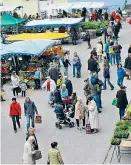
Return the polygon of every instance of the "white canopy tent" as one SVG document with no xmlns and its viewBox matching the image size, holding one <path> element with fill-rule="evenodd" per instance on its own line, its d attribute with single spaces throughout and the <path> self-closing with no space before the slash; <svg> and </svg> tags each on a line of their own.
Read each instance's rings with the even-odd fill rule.
<svg viewBox="0 0 131 165">
<path fill-rule="evenodd" d="M 15 11 L 13 10 L 16 10 L 18 8 L 24 8 L 21 6 L 0 6 L 0 12 Z"/>
<path fill-rule="evenodd" d="M 59 9 L 63 10 L 78 9 L 85 7 L 86 8 L 102 8 L 104 6 L 104 2 L 75 2 L 77 3 L 73 3 L 59 4 L 51 4 L 44 9 L 48 10 L 46 11 L 55 9 L 59 10 Z M 42 9 L 44 7 L 41 6 L 40 8 Z"/>
</svg>

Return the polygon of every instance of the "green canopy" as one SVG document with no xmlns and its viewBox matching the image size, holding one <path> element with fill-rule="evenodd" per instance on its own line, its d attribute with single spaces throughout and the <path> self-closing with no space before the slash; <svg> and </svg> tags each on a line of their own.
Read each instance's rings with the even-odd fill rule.
<svg viewBox="0 0 131 165">
<path fill-rule="evenodd" d="M 15 18 L 9 14 L 7 14 L 3 16 L 0 21 L 0 26 L 2 27 L 6 27 L 10 26 L 8 27 L 13 26 L 18 26 L 20 24 L 24 23 L 28 21 L 28 19 L 19 18 Z"/>
</svg>

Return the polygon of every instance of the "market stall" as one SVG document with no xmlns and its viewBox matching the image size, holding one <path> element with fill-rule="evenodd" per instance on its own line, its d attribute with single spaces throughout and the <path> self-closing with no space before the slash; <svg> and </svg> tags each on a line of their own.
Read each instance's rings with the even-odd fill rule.
<svg viewBox="0 0 131 165">
<path fill-rule="evenodd" d="M 7 14 L 3 16 L 2 17 L 0 21 L 1 30 L 2 32 L 6 32 L 7 35 L 8 31 L 12 32 L 12 34 L 15 30 L 16 34 L 19 30 L 19 27 L 23 25 L 28 21 L 28 19 L 18 18 L 16 18 L 10 15 L 11 14 Z"/>
<path fill-rule="evenodd" d="M 19 71 L 19 75 L 21 80 L 23 81 L 24 79 L 27 83 L 30 79 L 32 82 L 32 84 L 34 84 L 33 78 L 34 73 L 38 67 L 41 67 L 42 69 L 42 74 L 44 79 L 47 76 L 48 64 L 46 60 L 44 59 L 42 55 L 50 48 L 56 45 L 59 45 L 61 41 L 57 40 L 27 40 L 25 41 L 21 41 L 15 42 L 11 44 L 6 45 L 5 47 L 1 48 L 1 55 L 0 53 L 1 61 L 1 69 L 2 73 L 6 72 L 9 76 L 13 70 Z"/>
</svg>

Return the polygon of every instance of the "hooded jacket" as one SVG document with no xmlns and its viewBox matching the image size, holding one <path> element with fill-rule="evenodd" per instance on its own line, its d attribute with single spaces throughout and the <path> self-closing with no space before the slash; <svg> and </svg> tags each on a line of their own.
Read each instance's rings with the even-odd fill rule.
<svg viewBox="0 0 131 165">
<path fill-rule="evenodd" d="M 38 112 L 34 102 L 30 101 L 29 102 L 25 102 L 24 104 L 24 108 L 25 116 L 28 115 L 26 116 L 31 116 L 36 114 L 34 113 L 38 114 Z"/>
<path fill-rule="evenodd" d="M 122 68 L 118 69 L 117 70 L 117 74 L 118 78 L 124 78 L 125 76 L 125 70 Z"/>
</svg>

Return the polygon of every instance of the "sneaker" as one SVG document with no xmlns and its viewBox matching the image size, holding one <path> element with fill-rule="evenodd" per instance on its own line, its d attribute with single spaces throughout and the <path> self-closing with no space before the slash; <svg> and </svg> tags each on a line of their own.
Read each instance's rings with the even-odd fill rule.
<svg viewBox="0 0 131 165">
<path fill-rule="evenodd" d="M 113 90 L 114 90 L 114 86 L 113 88 L 110 89 Z"/>
<path fill-rule="evenodd" d="M 5 101 L 7 100 L 1 99 L 1 101 Z"/>
<path fill-rule="evenodd" d="M 87 127 L 83 126 L 82 129 L 85 129 Z"/>
<path fill-rule="evenodd" d="M 98 113 L 101 113 L 103 111 L 98 111 Z"/>
<path fill-rule="evenodd" d="M 80 127 L 77 127 L 78 130 L 80 130 Z"/>
<path fill-rule="evenodd" d="M 17 130 L 14 130 L 14 133 L 17 133 Z"/>
</svg>

